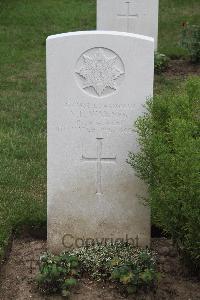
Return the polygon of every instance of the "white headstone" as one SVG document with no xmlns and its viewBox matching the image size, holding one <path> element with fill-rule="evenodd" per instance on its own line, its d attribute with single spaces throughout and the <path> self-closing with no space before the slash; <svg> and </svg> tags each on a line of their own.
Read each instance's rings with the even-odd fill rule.
<svg viewBox="0 0 200 300">
<path fill-rule="evenodd" d="M 142 246 L 150 245 L 150 214 L 149 209 L 139 197 L 146 195 L 146 187 L 136 176 L 133 169 L 127 163 L 128 151 L 137 151 L 136 134 L 132 129 L 135 119 L 144 112 L 143 106 L 147 97 L 152 96 L 153 84 L 153 55 L 154 47 L 152 38 L 125 33 L 92 31 L 62 34 L 48 37 L 47 42 L 48 128 L 48 246 L 51 251 L 56 252 L 71 246 L 76 247 L 83 245 L 90 239 L 95 239 L 104 243 L 105 239 L 131 239 L 138 240 L 138 244 Z"/>
<path fill-rule="evenodd" d="M 155 49 L 157 49 L 158 27 L 158 18 L 159 4 L 159 0 L 97 0 L 97 30 L 111 30 L 123 32 L 128 32 L 153 37 L 155 41 Z"/>
</svg>

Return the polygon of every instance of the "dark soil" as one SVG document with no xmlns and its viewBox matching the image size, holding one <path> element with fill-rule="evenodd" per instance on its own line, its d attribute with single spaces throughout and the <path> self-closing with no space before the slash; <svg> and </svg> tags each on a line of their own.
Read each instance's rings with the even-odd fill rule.
<svg viewBox="0 0 200 300">
<path fill-rule="evenodd" d="M 56 300 L 63 299 L 59 296 L 48 296 L 42 295 L 38 292 L 37 287 L 34 281 L 36 275 L 38 271 L 38 261 L 39 257 L 46 249 L 46 241 L 36 240 L 29 238 L 24 239 L 16 239 L 13 241 L 12 250 L 7 261 L 2 267 L 0 278 L 1 282 L 0 293 L 0 300 L 25 300 L 29 299 L 42 300 Z M 146 294 L 142 293 L 135 296 L 129 296 L 128 299 L 147 300 L 164 300 L 168 299 L 191 300 L 200 300 L 200 285 L 197 278 L 193 278 L 188 275 L 187 274 L 179 262 L 178 255 L 170 240 L 163 238 L 156 238 L 152 240 L 152 248 L 158 252 L 158 268 L 161 275 L 157 289 Z M 72 293 L 71 300 L 93 300 L 97 299 L 102 300 L 117 300 L 124 299 L 115 285 L 109 284 L 96 283 L 88 278 L 80 279 L 79 287 Z"/>
<path fill-rule="evenodd" d="M 200 75 L 200 64 L 195 64 L 190 62 L 186 60 L 172 60 L 169 62 L 169 66 L 168 68 L 164 73 L 165 75 L 170 76 L 180 76 L 182 77 L 190 75 Z"/>
</svg>

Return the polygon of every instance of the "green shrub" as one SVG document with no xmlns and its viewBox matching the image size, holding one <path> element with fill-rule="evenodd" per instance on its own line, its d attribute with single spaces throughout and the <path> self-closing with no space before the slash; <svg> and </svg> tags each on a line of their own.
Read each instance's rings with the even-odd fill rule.
<svg viewBox="0 0 200 300">
<path fill-rule="evenodd" d="M 166 55 L 156 52 L 155 51 L 154 58 L 154 67 L 155 73 L 159 74 L 165 71 L 168 67 L 169 63 L 169 59 Z"/>
<path fill-rule="evenodd" d="M 70 289 L 77 284 L 76 278 L 79 273 L 79 265 L 77 257 L 73 255 L 67 254 L 61 254 L 60 256 L 56 256 L 46 253 L 40 259 L 40 272 L 36 279 L 37 282 L 41 291 L 47 293 L 53 293 L 60 292 L 64 298 L 70 296 Z"/>
<path fill-rule="evenodd" d="M 183 48 L 184 48 L 188 51 L 190 58 L 192 62 L 200 62 L 200 25 L 191 25 L 183 23 L 182 37 L 181 44 Z"/>
<path fill-rule="evenodd" d="M 198 269 L 200 266 L 200 165 L 200 78 L 191 78 L 187 83 L 184 90 L 175 93 L 170 93 L 153 98 L 155 99 L 147 101 L 147 113 L 136 121 L 136 128 L 139 137 L 140 153 L 130 153 L 128 161 L 136 171 L 139 177 L 147 182 L 149 189 L 149 202 L 152 209 L 153 222 L 170 234 L 178 246 L 185 258 Z"/>
</svg>

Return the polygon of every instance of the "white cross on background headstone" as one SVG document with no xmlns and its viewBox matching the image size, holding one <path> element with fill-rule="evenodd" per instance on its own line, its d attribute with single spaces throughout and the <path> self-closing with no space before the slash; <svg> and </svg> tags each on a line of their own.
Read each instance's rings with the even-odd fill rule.
<svg viewBox="0 0 200 300">
<path fill-rule="evenodd" d="M 136 18 L 134 19 L 138 18 L 138 14 L 131 14 L 130 9 L 130 4 L 133 2 L 127 1 L 123 2 L 127 5 L 127 10 L 126 14 L 118 14 L 118 17 L 125 18 L 127 19 L 127 32 L 131 31 L 130 30 L 130 20 L 134 18 Z"/>
<path fill-rule="evenodd" d="M 158 29 L 158 20 L 159 4 L 159 0 L 97 0 L 97 30 L 126 32 L 148 36 L 153 37 L 154 39 L 155 50 L 157 49 Z"/>
<path fill-rule="evenodd" d="M 102 157 L 102 150 L 103 142 L 103 138 L 96 138 L 97 142 L 97 157 L 88 157 L 82 156 L 82 160 L 85 162 L 96 162 L 97 164 L 97 184 L 96 193 L 97 195 L 101 195 L 103 194 L 102 187 L 102 163 L 112 163 L 116 162 L 116 157 Z"/>
</svg>

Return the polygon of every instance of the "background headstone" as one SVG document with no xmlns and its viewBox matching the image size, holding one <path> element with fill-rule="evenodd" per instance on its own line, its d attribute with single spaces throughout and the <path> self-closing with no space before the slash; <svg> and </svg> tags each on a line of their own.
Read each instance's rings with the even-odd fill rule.
<svg viewBox="0 0 200 300">
<path fill-rule="evenodd" d="M 112 31 L 128 32 L 153 37 L 154 41 L 155 49 L 157 49 L 158 29 L 159 0 L 97 0 L 97 30 L 108 30 Z"/>
<path fill-rule="evenodd" d="M 113 32 L 100 32 L 94 31 L 63 34 L 48 37 L 47 43 L 48 129 L 48 246 L 51 251 L 58 252 L 66 247 L 75 247 L 83 245 L 88 238 L 97 239 L 102 242 L 106 239 L 115 239 L 122 238 L 136 239 L 142 247 L 150 244 L 150 210 L 139 197 L 146 195 L 146 187 L 136 176 L 133 169 L 126 162 L 128 151 L 137 151 L 136 133 L 132 130 L 135 119 L 145 111 L 143 106 L 148 96 L 152 96 L 153 86 L 153 73 L 154 65 L 153 58 L 154 46 L 152 38 L 125 33 Z"/>
</svg>

